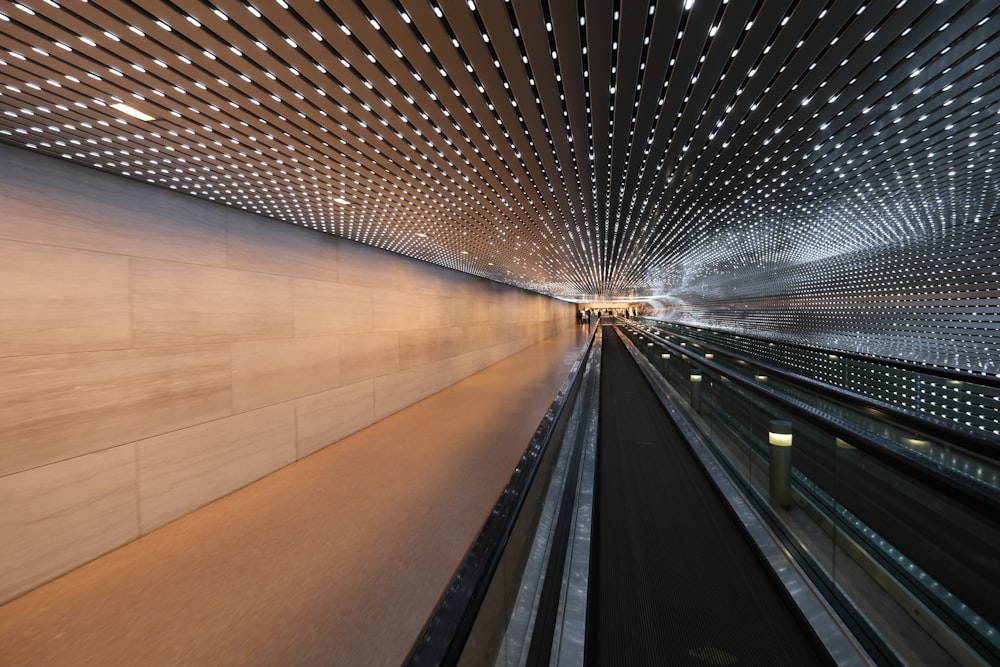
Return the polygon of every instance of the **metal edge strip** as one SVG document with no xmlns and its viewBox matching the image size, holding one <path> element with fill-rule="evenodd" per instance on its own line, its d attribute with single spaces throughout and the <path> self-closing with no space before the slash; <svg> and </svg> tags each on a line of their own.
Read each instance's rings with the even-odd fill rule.
<svg viewBox="0 0 1000 667">
<path fill-rule="evenodd" d="M 587 394 L 586 420 L 582 438 L 583 456 L 573 517 L 573 531 L 568 548 L 570 552 L 565 565 L 560 615 L 551 654 L 550 664 L 559 666 L 574 667 L 584 664 L 585 658 L 593 515 L 594 509 L 597 448 L 599 429 L 601 372 L 601 347 L 594 345 L 588 365 L 588 371 L 592 371 L 593 390 Z"/>
</svg>

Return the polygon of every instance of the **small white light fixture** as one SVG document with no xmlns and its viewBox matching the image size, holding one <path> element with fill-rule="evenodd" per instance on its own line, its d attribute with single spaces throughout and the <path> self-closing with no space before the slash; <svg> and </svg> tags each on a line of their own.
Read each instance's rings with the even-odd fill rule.
<svg viewBox="0 0 1000 667">
<path fill-rule="evenodd" d="M 112 108 L 142 121 L 149 122 L 154 120 L 156 118 L 124 103 L 117 103 L 110 106 L 113 107 Z"/>
<path fill-rule="evenodd" d="M 792 444 L 791 422 L 780 420 L 772 420 L 769 425 L 768 440 L 771 445 L 786 447 L 790 447 Z"/>
<path fill-rule="evenodd" d="M 341 205 L 349 205 L 350 203 L 349 201 L 341 197 L 340 197 L 332 199 L 334 202 Z"/>
<path fill-rule="evenodd" d="M 693 382 L 701 382 L 702 380 L 702 375 L 700 374 L 690 374 L 690 381 Z"/>
</svg>

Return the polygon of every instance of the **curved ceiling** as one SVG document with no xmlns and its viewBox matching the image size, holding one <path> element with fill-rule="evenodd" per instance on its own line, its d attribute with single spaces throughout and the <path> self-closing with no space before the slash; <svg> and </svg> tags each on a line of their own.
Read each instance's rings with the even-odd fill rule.
<svg viewBox="0 0 1000 667">
<path fill-rule="evenodd" d="M 17 0 L 0 8 L 0 140 L 112 172 L 488 278 L 569 299 L 662 297 L 710 278 L 822 259 L 889 244 L 912 242 L 996 213 L 995 166 L 1000 106 L 997 3 L 947 0 L 659 0 L 233 0 L 145 1 Z M 121 102 L 154 117 L 143 122 L 112 107 Z"/>
</svg>

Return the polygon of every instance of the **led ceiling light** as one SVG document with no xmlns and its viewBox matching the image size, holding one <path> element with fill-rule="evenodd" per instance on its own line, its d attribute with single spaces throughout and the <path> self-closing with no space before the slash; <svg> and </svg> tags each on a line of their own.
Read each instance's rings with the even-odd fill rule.
<svg viewBox="0 0 1000 667">
<path fill-rule="evenodd" d="M 149 122 L 157 119 L 154 117 L 131 106 L 123 103 L 116 103 L 111 105 L 112 108 L 128 115 L 142 121 Z"/>
<path fill-rule="evenodd" d="M 891 352 L 979 368 L 1000 343 L 985 332 L 1000 313 L 986 295 L 996 290 L 1000 194 L 995 180 L 1000 134 L 1000 38 L 995 3 L 808 1 L 793 3 L 690 0 L 600 3 L 456 2 L 373 0 L 344 3 L 178 3 L 165 0 L 56 3 L 26 0 L 0 16 L 0 140 L 124 176 L 520 287 L 577 301 L 660 298 L 662 316 L 728 329 L 803 335 L 826 328 L 830 339 L 875 353 Z M 167 110 L 152 132 L 124 133 L 112 104 L 144 101 L 138 90 Z"/>
</svg>

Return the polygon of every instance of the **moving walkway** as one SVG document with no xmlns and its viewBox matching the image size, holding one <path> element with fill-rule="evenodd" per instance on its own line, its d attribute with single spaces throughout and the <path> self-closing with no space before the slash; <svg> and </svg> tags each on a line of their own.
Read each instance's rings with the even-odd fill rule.
<svg viewBox="0 0 1000 667">
<path fill-rule="evenodd" d="M 802 394 L 765 385 L 746 359 L 719 363 L 696 342 L 625 322 L 595 326 L 592 342 L 547 415 L 508 486 L 411 654 L 409 664 L 541 665 L 546 664 L 906 664 L 933 660 L 943 664 L 989 664 L 994 655 L 992 589 L 997 563 L 989 558 L 997 525 L 991 493 L 955 477 L 918 474 L 889 454 L 874 451 L 877 442 L 835 409 L 828 412 L 803 404 Z M 921 553 L 955 554 L 951 580 L 983 588 L 974 608 L 920 568 L 888 536 Z M 894 526 L 925 525 L 929 514 L 948 541 L 902 539 L 914 529 Z M 886 558 L 912 573 L 927 589 L 897 580 Z"/>
</svg>

